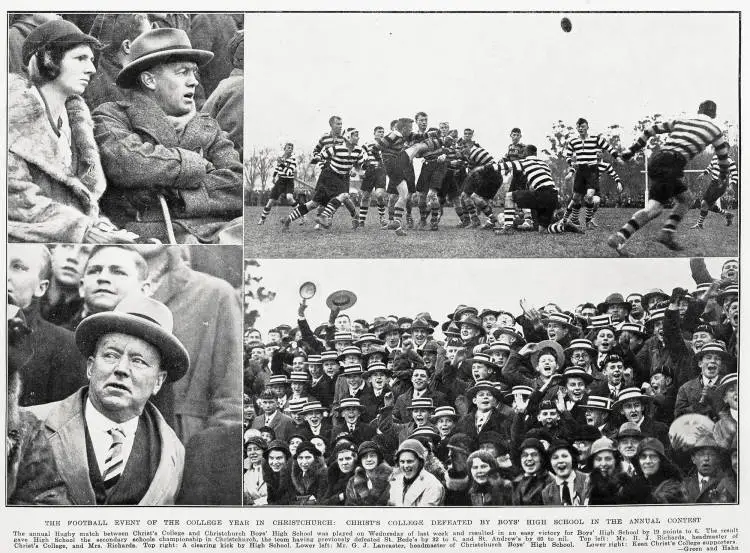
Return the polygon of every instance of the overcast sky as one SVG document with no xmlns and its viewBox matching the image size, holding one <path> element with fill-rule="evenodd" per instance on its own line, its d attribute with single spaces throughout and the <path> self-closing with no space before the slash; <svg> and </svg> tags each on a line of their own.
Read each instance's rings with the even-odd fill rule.
<svg viewBox="0 0 750 553">
<path fill-rule="evenodd" d="M 283 323 L 294 324 L 300 299 L 298 291 L 301 284 L 309 280 L 317 284 L 317 295 L 309 301 L 308 319 L 313 326 L 327 320 L 329 311 L 324 301 L 331 292 L 341 289 L 352 290 L 358 297 L 358 302 L 348 312 L 351 317 L 372 321 L 374 317 L 392 314 L 412 317 L 420 311 L 429 311 L 434 319 L 443 322 L 447 313 L 452 312 L 461 303 L 478 307 L 503 308 L 520 315 L 519 299 L 526 298 L 537 307 L 551 301 L 570 311 L 577 305 L 589 301 L 600 303 L 611 293 L 644 292 L 657 286 L 670 294 L 673 287 L 682 286 L 691 291 L 696 288 L 690 274 L 689 260 L 685 258 L 650 259 L 576 259 L 554 260 L 537 259 L 399 260 L 262 260 L 255 274 L 263 277 L 262 284 L 277 293 L 275 301 L 259 305 L 261 317 L 255 325 L 263 331 Z M 706 265 L 713 277 L 719 276 L 724 258 L 709 258 Z"/>
<path fill-rule="evenodd" d="M 247 66 L 253 85 L 248 87 L 247 118 L 248 146 L 279 146 L 286 141 L 295 142 L 297 150 L 310 151 L 327 126 L 329 115 L 342 115 L 345 125 L 361 128 L 361 136 L 369 140 L 375 125 L 387 126 L 392 119 L 426 110 L 432 126 L 445 119 L 455 128 L 474 127 L 478 141 L 496 155 L 506 150 L 510 128 L 520 126 L 526 142 L 544 146 L 546 134 L 558 118 L 572 125 L 579 116 L 588 118 L 593 133 L 617 122 L 629 131 L 637 120 L 656 112 L 669 116 L 695 112 L 700 101 L 709 98 L 718 102 L 718 121 L 738 121 L 738 15 L 732 14 L 570 14 L 574 29 L 566 35 L 559 26 L 561 14 L 251 14 L 246 18 Z"/>
</svg>

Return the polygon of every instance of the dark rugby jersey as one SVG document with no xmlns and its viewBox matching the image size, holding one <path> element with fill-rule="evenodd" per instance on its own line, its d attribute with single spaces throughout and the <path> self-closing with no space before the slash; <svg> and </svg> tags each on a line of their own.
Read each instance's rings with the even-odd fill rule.
<svg viewBox="0 0 750 553">
<path fill-rule="evenodd" d="M 502 161 L 513 161 L 523 159 L 525 156 L 525 144 L 519 142 L 518 144 L 509 144 L 507 153 L 502 159 Z"/>
<path fill-rule="evenodd" d="M 465 167 L 467 163 L 462 154 L 460 148 L 457 146 L 451 148 L 447 148 L 446 155 L 448 164 L 450 168 L 455 169 L 461 169 Z"/>
<path fill-rule="evenodd" d="M 617 157 L 617 153 L 608 142 L 607 143 L 601 135 L 590 135 L 583 139 L 578 136 L 572 138 L 568 141 L 564 149 L 564 154 L 569 165 L 573 164 L 572 157 L 574 153 L 576 157 L 576 165 L 596 166 L 598 162 L 597 153 L 602 150 L 607 150 L 612 156 Z"/>
<path fill-rule="evenodd" d="M 622 184 L 619 176 L 612 165 L 608 162 L 602 160 L 598 164 L 598 170 L 600 174 L 606 173 L 610 175 L 617 184 Z"/>
<path fill-rule="evenodd" d="M 311 163 L 318 163 L 322 167 L 323 163 L 320 157 L 322 150 L 329 146 L 337 144 L 344 144 L 343 136 L 338 136 L 334 137 L 329 131 L 321 137 L 316 145 L 313 150 L 313 154 L 311 159 Z"/>
<path fill-rule="evenodd" d="M 356 165 L 361 165 L 367 158 L 367 153 L 362 147 L 356 146 L 350 151 L 348 147 L 344 144 L 337 144 L 324 148 L 320 155 L 322 162 L 332 170 L 337 173 L 343 175 L 349 175 L 352 168 Z"/>
<path fill-rule="evenodd" d="M 406 147 L 406 141 L 401 133 L 394 130 L 385 135 L 384 137 L 375 139 L 380 149 L 383 160 L 396 158 Z"/>
<path fill-rule="evenodd" d="M 474 168 L 486 165 L 494 162 L 494 158 L 483 148 L 475 144 L 470 150 L 468 154 L 464 156 L 470 168 Z"/>
<path fill-rule="evenodd" d="M 660 150 L 674 152 L 681 156 L 687 161 L 691 160 L 706 148 L 709 144 L 713 145 L 718 161 L 720 174 L 726 176 L 729 166 L 728 159 L 729 147 L 719 127 L 706 115 L 699 114 L 692 118 L 677 119 L 657 124 L 646 130 L 630 148 L 630 152 L 634 153 L 646 146 L 649 139 L 657 134 L 670 133 Z"/>
<path fill-rule="evenodd" d="M 284 156 L 278 158 L 274 170 L 273 175 L 274 179 L 277 175 L 284 178 L 295 178 L 297 171 L 297 163 L 295 157 L 282 157 Z"/>
<path fill-rule="evenodd" d="M 510 171 L 513 169 L 523 172 L 527 179 L 529 189 L 534 190 L 538 190 L 546 188 L 557 188 L 552 178 L 549 166 L 546 162 L 536 156 L 528 156 L 521 160 L 499 162 L 498 168 L 504 171 Z"/>
<path fill-rule="evenodd" d="M 372 165 L 378 165 L 382 163 L 382 159 L 381 152 L 380 148 L 376 142 L 363 144 L 363 148 L 367 155 L 366 163 Z"/>
<path fill-rule="evenodd" d="M 704 174 L 709 174 L 712 181 L 716 181 L 721 180 L 721 174 L 719 160 L 717 155 L 714 155 L 709 165 L 704 172 Z M 736 164 L 733 159 L 728 157 L 727 159 L 728 163 L 728 168 L 729 184 L 736 188 L 739 181 L 739 176 Z"/>
</svg>

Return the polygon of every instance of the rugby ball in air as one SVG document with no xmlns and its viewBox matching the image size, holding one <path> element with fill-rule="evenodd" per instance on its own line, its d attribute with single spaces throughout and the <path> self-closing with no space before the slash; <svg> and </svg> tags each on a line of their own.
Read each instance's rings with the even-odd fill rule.
<svg viewBox="0 0 750 553">
<path fill-rule="evenodd" d="M 564 16 L 561 20 L 560 24 L 563 31 L 567 33 L 571 31 L 572 29 L 572 24 L 569 18 L 565 17 Z"/>
</svg>

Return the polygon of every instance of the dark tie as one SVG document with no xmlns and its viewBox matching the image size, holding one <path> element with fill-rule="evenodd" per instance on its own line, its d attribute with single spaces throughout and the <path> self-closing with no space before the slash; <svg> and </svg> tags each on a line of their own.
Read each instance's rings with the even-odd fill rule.
<svg viewBox="0 0 750 553">
<path fill-rule="evenodd" d="M 567 482 L 566 482 L 561 485 L 562 491 L 562 499 L 563 505 L 572 505 L 572 500 L 569 488 L 567 484 Z"/>
</svg>

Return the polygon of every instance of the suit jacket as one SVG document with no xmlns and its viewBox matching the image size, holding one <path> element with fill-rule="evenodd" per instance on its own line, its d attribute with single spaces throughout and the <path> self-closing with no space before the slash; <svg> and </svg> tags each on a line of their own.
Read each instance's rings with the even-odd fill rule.
<svg viewBox="0 0 750 553">
<path fill-rule="evenodd" d="M 707 484 L 702 491 L 700 490 L 699 477 L 697 472 L 685 478 L 683 482 L 686 490 L 689 503 L 726 503 L 735 501 L 726 496 L 719 487 L 726 474 L 720 472 L 717 476 L 710 478 Z"/>
<path fill-rule="evenodd" d="M 358 445 L 365 441 L 372 440 L 377 430 L 369 424 L 359 421 L 355 427 L 354 432 L 349 432 L 348 425 L 344 422 L 338 422 L 334 423 L 332 432 L 330 437 L 335 438 L 340 433 L 345 432 L 351 435 L 354 443 Z"/>
<path fill-rule="evenodd" d="M 549 484 L 542 490 L 542 498 L 544 505 L 562 505 L 560 494 L 560 489 L 556 481 L 553 477 Z M 580 501 L 580 505 L 584 505 L 585 491 L 585 486 L 587 478 L 586 474 L 576 471 L 575 470 L 574 490 Z"/>
<path fill-rule="evenodd" d="M 685 383 L 678 389 L 674 412 L 675 418 L 688 413 L 696 413 L 705 415 L 716 421 L 723 406 L 723 401 L 718 392 L 718 386 L 706 391 L 704 401 L 700 402 L 704 389 L 702 377 L 698 377 Z"/>
<path fill-rule="evenodd" d="M 388 505 L 400 507 L 414 507 L 437 506 L 443 505 L 445 497 L 445 489 L 440 481 L 434 476 L 426 470 L 422 469 L 410 487 L 404 493 L 404 485 L 403 474 L 399 469 L 395 469 L 389 479 L 390 487 Z"/>
<path fill-rule="evenodd" d="M 252 429 L 259 429 L 265 426 L 269 426 L 274 430 L 277 439 L 287 442 L 290 436 L 294 433 L 296 428 L 294 422 L 291 417 L 279 411 L 277 411 L 272 420 L 270 425 L 266 424 L 264 414 L 259 415 L 254 418 L 251 424 Z"/>
<path fill-rule="evenodd" d="M 320 401 L 322 405 L 328 409 L 330 409 L 333 401 L 334 393 L 334 382 L 328 375 L 323 374 L 318 382 L 310 387 L 310 395 Z"/>
<path fill-rule="evenodd" d="M 396 398 L 394 406 L 393 415 L 396 422 L 403 423 L 410 422 L 412 419 L 410 412 L 407 408 L 411 403 L 413 394 L 413 387 L 409 387 L 407 390 Z M 432 398 L 434 407 L 447 405 L 447 400 L 445 394 L 439 391 L 430 391 L 429 389 L 420 397 L 427 398 Z"/>
<path fill-rule="evenodd" d="M 71 502 L 75 505 L 96 505 L 95 493 L 89 477 L 89 466 L 86 454 L 84 403 L 88 388 L 84 387 L 69 397 L 61 401 L 29 408 L 36 416 L 44 421 L 45 431 L 59 471 L 67 487 Z M 170 505 L 174 503 L 182 481 L 185 453 L 183 445 L 155 407 L 148 402 L 145 408 L 150 416 L 155 420 L 161 443 L 160 458 L 156 473 L 139 505 Z"/>
</svg>

